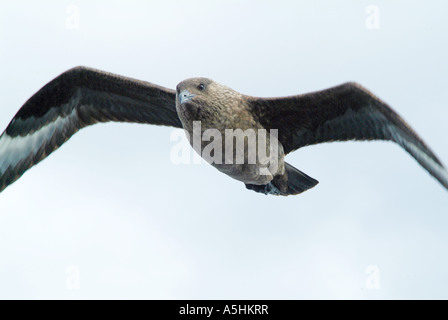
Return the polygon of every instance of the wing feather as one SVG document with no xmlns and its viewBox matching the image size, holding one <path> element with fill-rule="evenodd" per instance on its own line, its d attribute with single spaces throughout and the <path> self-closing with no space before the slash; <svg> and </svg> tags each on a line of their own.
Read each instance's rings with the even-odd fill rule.
<svg viewBox="0 0 448 320">
<path fill-rule="evenodd" d="M 109 121 L 142 123 L 171 126 L 182 128 L 175 106 L 175 91 L 146 82 L 124 77 L 85 67 L 76 67 L 65 72 L 46 85 L 27 101 L 12 120 L 0 138 L 0 192 L 20 177 L 25 171 L 45 158 L 58 148 L 79 130 L 85 127 L 96 123 Z"/>
<path fill-rule="evenodd" d="M 391 108 L 385 103 L 359 84 L 350 82 L 339 86 L 316 92 L 295 96 L 276 98 L 252 98 L 248 99 L 261 124 L 267 129 L 278 129 L 279 139 L 283 146 L 286 154 L 304 146 L 327 142 L 357 140 L 385 140 L 392 141 L 400 145 L 448 190 L 448 172 L 434 153 L 406 122 Z"/>
</svg>

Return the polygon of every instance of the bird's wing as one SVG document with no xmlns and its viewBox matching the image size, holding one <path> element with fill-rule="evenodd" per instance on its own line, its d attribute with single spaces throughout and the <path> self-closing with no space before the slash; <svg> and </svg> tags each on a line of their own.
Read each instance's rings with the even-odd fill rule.
<svg viewBox="0 0 448 320">
<path fill-rule="evenodd" d="M 46 85 L 29 99 L 18 112 L 0 138 L 0 192 L 16 180 L 28 169 L 42 160 L 59 147 L 81 128 L 101 122 L 115 121 L 144 123 L 177 127 L 182 127 L 175 108 L 175 91 L 145 82 L 132 79 L 84 67 L 76 67 L 65 72 Z"/>
<path fill-rule="evenodd" d="M 286 154 L 304 146 L 326 142 L 356 140 L 388 140 L 396 142 L 415 158 L 420 164 L 444 186 L 448 189 L 448 173 L 440 161 L 424 142 L 404 120 L 393 110 L 389 106 L 357 83 L 347 83 L 326 90 L 295 96 L 276 98 L 249 98 L 250 103 L 261 124 L 267 129 L 278 129 L 279 140 L 282 144 Z"/>
</svg>

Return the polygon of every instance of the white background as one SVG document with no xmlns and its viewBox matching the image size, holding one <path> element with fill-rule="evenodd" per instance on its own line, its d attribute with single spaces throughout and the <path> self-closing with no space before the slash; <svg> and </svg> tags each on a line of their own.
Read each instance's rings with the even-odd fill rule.
<svg viewBox="0 0 448 320">
<path fill-rule="evenodd" d="M 183 298 L 187 299 L 408 298 L 447 298 L 448 277 L 448 192 L 396 144 L 382 142 L 325 144 L 302 149 L 286 157 L 289 162 L 321 182 L 317 187 L 299 196 L 285 197 L 265 196 L 246 190 L 243 184 L 224 175 L 208 165 L 174 165 L 170 160 L 172 128 L 118 123 L 99 125 L 82 130 L 60 149 L 0 194 L 0 298 Z M 354 80 L 367 87 L 397 110 L 429 144 L 444 163 L 448 163 L 448 140 L 446 88 L 448 83 L 447 4 L 443 1 L 222 1 L 21 1 L 0 1 L 0 127 L 4 129 L 23 103 L 40 87 L 70 67 L 84 65 L 148 81 L 171 88 L 187 77 L 206 76 L 246 94 L 258 96 L 282 96 L 317 90 Z M 367 5 L 377 5 L 380 14 L 379 29 L 366 28 Z M 380 282 L 376 291 L 369 285 L 372 275 Z M 380 272 L 369 276 L 367 266 L 376 266 Z M 73 18 L 79 12 L 79 28 L 73 28 Z"/>
</svg>

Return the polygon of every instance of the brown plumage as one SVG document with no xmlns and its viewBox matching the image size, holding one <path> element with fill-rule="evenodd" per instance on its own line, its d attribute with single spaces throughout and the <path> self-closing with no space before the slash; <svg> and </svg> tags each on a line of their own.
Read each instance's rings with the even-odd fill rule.
<svg viewBox="0 0 448 320">
<path fill-rule="evenodd" d="M 413 156 L 413 157 L 448 190 L 448 173 L 440 161 L 422 140 L 399 115 L 385 103 L 356 83 L 348 83 L 322 91 L 282 98 L 259 98 L 246 96 L 206 78 L 189 79 L 180 83 L 175 91 L 149 83 L 83 67 L 78 67 L 67 71 L 50 82 L 29 99 L 19 111 L 0 138 L 0 192 L 15 181 L 28 169 L 42 160 L 59 147 L 81 128 L 97 123 L 111 121 L 144 123 L 184 128 L 192 135 L 194 121 L 201 121 L 201 133 L 213 128 L 223 135 L 226 129 L 255 130 L 259 139 L 258 129 L 278 129 L 278 137 L 269 134 L 261 147 L 270 155 L 270 164 L 262 163 L 257 159 L 256 163 L 249 163 L 250 151 L 244 146 L 244 164 L 211 163 L 219 170 L 245 183 L 248 189 L 267 194 L 287 195 L 300 193 L 316 185 L 317 181 L 284 162 L 284 155 L 304 146 L 333 141 L 364 140 L 389 140 L 397 143 Z M 207 146 L 201 142 L 199 153 Z M 278 148 L 273 152 L 272 146 L 276 144 Z"/>
</svg>

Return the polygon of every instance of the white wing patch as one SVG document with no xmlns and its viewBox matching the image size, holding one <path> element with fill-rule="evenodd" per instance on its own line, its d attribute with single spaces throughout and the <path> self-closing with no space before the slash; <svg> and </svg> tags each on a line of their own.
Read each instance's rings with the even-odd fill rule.
<svg viewBox="0 0 448 320">
<path fill-rule="evenodd" d="M 421 165 L 447 188 L 448 188 L 448 171 L 430 156 L 420 147 L 411 141 L 413 138 L 395 126 L 380 112 L 376 110 L 371 111 L 367 110 L 363 112 L 355 112 L 349 109 L 343 116 L 327 122 L 329 128 L 350 125 L 354 126 L 356 125 L 362 124 L 367 127 L 376 126 L 376 130 L 381 130 L 384 137 L 388 138 L 400 145 L 416 159 Z M 319 134 L 323 134 L 320 131 Z"/>
<path fill-rule="evenodd" d="M 396 142 L 402 146 L 429 172 L 441 182 L 444 186 L 448 188 L 448 171 L 442 166 L 438 163 L 418 146 L 407 139 L 397 130 L 393 129 L 391 132 Z"/>
<path fill-rule="evenodd" d="M 445 168 L 441 166 L 414 144 L 412 143 L 407 143 L 405 142 L 407 147 L 411 153 L 413 153 L 416 157 L 418 159 L 424 163 L 434 174 L 434 175 L 438 177 L 442 183 L 446 186 L 448 186 L 448 172 Z"/>
<path fill-rule="evenodd" d="M 76 116 L 76 109 L 74 109 L 67 117 L 59 117 L 54 121 L 36 131 L 32 134 L 21 136 L 12 137 L 5 133 L 0 138 L 0 175 L 3 175 L 9 167 L 14 166 L 31 155 L 35 155 L 41 147 L 50 141 L 54 134 L 59 134 L 70 120 Z"/>
</svg>

